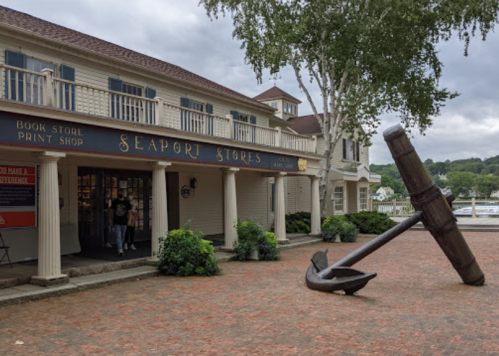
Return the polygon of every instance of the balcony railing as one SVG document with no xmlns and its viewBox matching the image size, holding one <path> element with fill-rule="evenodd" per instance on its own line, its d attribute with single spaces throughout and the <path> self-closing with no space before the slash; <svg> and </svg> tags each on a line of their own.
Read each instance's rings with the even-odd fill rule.
<svg viewBox="0 0 499 356">
<path fill-rule="evenodd" d="M 252 144 L 284 148 L 299 151 L 316 153 L 317 147 L 317 138 L 286 132 L 282 132 L 280 128 L 273 128 L 257 125 L 235 120 L 229 115 L 222 117 L 169 104 L 159 97 L 152 99 L 122 93 L 73 82 L 54 77 L 51 69 L 45 69 L 40 73 L 0 64 L 0 74 L 1 98 L 32 104 L 54 107 L 77 112 L 127 121 L 160 126 L 199 134 L 225 138 Z"/>
</svg>

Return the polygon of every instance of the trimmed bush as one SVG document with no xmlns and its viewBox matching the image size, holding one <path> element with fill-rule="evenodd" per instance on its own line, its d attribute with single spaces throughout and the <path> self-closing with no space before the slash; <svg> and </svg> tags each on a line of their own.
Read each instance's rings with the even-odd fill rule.
<svg viewBox="0 0 499 356">
<path fill-rule="evenodd" d="M 256 249 L 259 255 L 259 260 L 268 261 L 275 261 L 280 259 L 280 256 L 278 246 L 275 235 L 270 232 L 265 232 L 260 224 L 255 221 L 250 219 L 242 222 L 239 219 L 236 227 L 238 239 L 234 244 L 234 250 L 239 261 L 247 261 Z"/>
<path fill-rule="evenodd" d="M 311 233 L 311 214 L 310 212 L 296 212 L 298 213 L 286 214 L 285 218 L 286 226 L 286 233 L 300 233 L 307 234 Z M 321 217 L 321 225 L 325 219 Z M 317 232 L 312 232 L 313 233 L 319 233 Z"/>
<path fill-rule="evenodd" d="M 195 232 L 189 229 L 189 223 L 186 223 L 182 229 L 172 230 L 164 237 L 159 237 L 159 252 L 156 254 L 159 259 L 157 266 L 161 273 L 166 275 L 183 276 L 197 275 L 200 276 L 213 276 L 221 272 L 211 241 L 202 239 L 202 234 L 199 232 Z"/>
<path fill-rule="evenodd" d="M 259 260 L 264 261 L 276 261 L 280 259 L 280 252 L 278 248 L 278 244 L 274 233 L 270 232 L 266 232 L 259 238 L 258 245 Z"/>
<path fill-rule="evenodd" d="M 340 238 L 341 242 L 354 242 L 357 240 L 358 232 L 359 231 L 356 226 L 352 223 L 348 221 L 345 221 L 345 222 L 341 224 L 339 231 Z"/>
<path fill-rule="evenodd" d="M 322 237 L 325 242 L 334 242 L 337 234 L 342 242 L 355 242 L 358 234 L 358 230 L 355 225 L 351 223 L 343 216 L 332 216 L 327 218 L 322 225 Z"/>
<path fill-rule="evenodd" d="M 359 229 L 360 233 L 367 234 L 374 234 L 378 235 L 383 233 L 393 227 L 397 225 L 397 223 L 388 217 L 387 213 L 383 213 L 372 211 L 366 211 L 358 213 L 350 214 L 346 214 L 345 218 L 352 223 Z"/>
</svg>

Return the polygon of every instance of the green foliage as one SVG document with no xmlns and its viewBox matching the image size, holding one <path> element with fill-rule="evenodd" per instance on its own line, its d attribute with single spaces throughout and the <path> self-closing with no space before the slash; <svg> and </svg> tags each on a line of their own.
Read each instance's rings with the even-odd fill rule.
<svg viewBox="0 0 499 356">
<path fill-rule="evenodd" d="M 272 261 L 277 261 L 280 257 L 278 246 L 275 235 L 269 232 L 265 232 L 260 224 L 253 220 L 250 219 L 242 222 L 239 219 L 236 227 L 238 238 L 238 240 L 234 242 L 234 250 L 239 261 L 247 261 L 256 249 L 259 253 L 259 260 Z"/>
<path fill-rule="evenodd" d="M 342 242 L 355 242 L 357 238 L 358 231 L 355 225 L 350 222 L 343 216 L 332 216 L 327 218 L 322 225 L 322 237 L 325 242 L 334 242 L 337 234 Z"/>
<path fill-rule="evenodd" d="M 476 176 L 473 172 L 462 172 L 456 171 L 454 172 L 450 172 L 447 174 L 448 180 L 448 185 L 451 189 L 454 195 L 457 196 L 461 194 L 468 195 L 469 191 L 473 189 Z"/>
<path fill-rule="evenodd" d="M 311 223 L 311 212 L 297 212 L 295 213 L 286 214 L 285 218 L 286 226 L 286 233 L 300 233 L 307 234 L 311 233 L 310 229 Z M 324 220 L 324 218 L 321 218 L 321 224 Z M 317 233 L 319 232 L 314 232 Z"/>
<path fill-rule="evenodd" d="M 182 229 L 172 230 L 164 237 L 159 237 L 159 250 L 157 254 L 158 259 L 157 266 L 161 273 L 166 275 L 185 276 L 193 275 L 204 276 L 212 276 L 220 273 L 221 270 L 218 264 L 218 260 L 214 254 L 214 249 L 211 241 L 203 240 L 200 232 L 195 232 L 189 229 L 189 223 L 186 223 Z"/>
<path fill-rule="evenodd" d="M 257 247 L 259 255 L 259 260 L 264 261 L 276 261 L 280 259 L 280 253 L 278 248 L 278 244 L 275 235 L 271 232 L 266 232 L 259 238 Z"/>
<path fill-rule="evenodd" d="M 438 55 L 437 43 L 449 40 L 453 34 L 463 41 L 466 56 L 470 39 L 479 33 L 484 40 L 498 20 L 499 0 L 478 1 L 460 0 L 447 1 L 435 0 L 389 0 L 379 1 L 361 0 L 339 1 L 321 0 L 283 1 L 199 0 L 212 18 L 228 14 L 232 16 L 234 27 L 233 36 L 242 42 L 246 61 L 252 68 L 259 82 L 268 70 L 273 77 L 278 77 L 281 70 L 289 65 L 293 69 L 300 89 L 305 93 L 324 134 L 326 164 L 321 182 L 321 211 L 325 210 L 330 193 L 327 184 L 332 153 L 342 135 L 347 133 L 358 142 L 369 146 L 371 137 L 376 134 L 384 114 L 398 113 L 401 121 L 409 131 L 414 128 L 422 133 L 429 127 L 447 101 L 459 95 L 440 87 L 443 64 Z M 304 71 L 309 72 L 306 79 L 301 75 Z M 320 95 L 310 95 L 318 91 Z"/>
<path fill-rule="evenodd" d="M 444 162 L 435 162 L 431 159 L 424 160 L 424 165 L 430 175 L 438 187 L 443 188 L 450 187 L 455 196 L 463 195 L 466 196 L 471 190 L 476 189 L 482 194 L 487 195 L 496 190 L 493 184 L 491 191 L 482 184 L 478 185 L 481 182 L 485 182 L 490 181 L 490 178 L 482 178 L 491 175 L 499 177 L 499 155 L 494 157 L 488 158 L 482 161 L 480 158 L 461 159 L 453 161 L 447 160 Z M 400 194 L 400 186 L 404 186 L 402 180 L 395 164 L 380 165 L 372 164 L 370 166 L 371 172 L 382 175 L 381 185 L 391 187 L 396 193 Z M 446 174 L 449 180 L 442 180 L 437 174 Z"/>
<path fill-rule="evenodd" d="M 389 218 L 386 213 L 383 213 L 371 211 L 366 211 L 357 213 L 350 214 L 346 214 L 345 219 L 357 226 L 360 232 L 366 234 L 374 234 L 378 235 L 383 233 L 393 227 L 397 225 L 397 223 Z"/>
<path fill-rule="evenodd" d="M 475 186 L 477 191 L 481 193 L 484 197 L 490 197 L 490 196 L 494 191 L 499 190 L 499 177 L 495 176 L 491 176 L 486 175 L 482 176 L 478 176 L 475 181 Z"/>
</svg>

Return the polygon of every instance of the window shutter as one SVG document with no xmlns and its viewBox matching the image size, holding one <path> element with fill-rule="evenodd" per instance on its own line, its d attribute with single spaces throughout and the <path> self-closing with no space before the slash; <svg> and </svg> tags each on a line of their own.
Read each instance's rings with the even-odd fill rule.
<svg viewBox="0 0 499 356">
<path fill-rule="evenodd" d="M 190 113 L 189 111 L 181 110 L 181 130 L 185 130 L 188 131 L 190 130 Z M 186 98 L 182 98 L 181 97 L 180 102 L 181 107 L 188 108 L 190 107 L 190 99 Z"/>
<path fill-rule="evenodd" d="M 239 120 L 239 115 L 238 111 L 230 111 L 230 113 L 233 117 L 234 120 Z"/>
<path fill-rule="evenodd" d="M 121 111 L 123 113 L 124 109 L 122 106 L 120 109 L 120 96 L 119 96 L 115 94 L 111 94 L 111 117 L 114 118 L 120 118 L 119 112 Z M 119 79 L 109 77 L 109 90 L 119 92 L 123 92 L 123 81 Z"/>
<path fill-rule="evenodd" d="M 25 54 L 8 50 L 6 50 L 5 53 L 6 58 L 5 60 L 7 65 L 25 69 L 26 67 L 26 58 Z"/>
<path fill-rule="evenodd" d="M 359 162 L 360 162 L 360 149 L 359 149 L 360 147 L 359 142 L 356 142 L 356 161 Z"/>
<path fill-rule="evenodd" d="M 67 80 L 70 81 L 75 81 L 75 69 L 66 65 L 62 64 L 60 68 L 61 72 L 61 79 Z"/>
<path fill-rule="evenodd" d="M 21 72 L 17 72 L 18 74 L 18 93 L 15 92 L 16 82 L 16 70 L 10 70 L 10 83 L 11 91 L 9 94 L 9 90 L 7 70 L 6 69 L 5 84 L 5 88 L 6 98 L 8 99 L 24 101 L 24 78 Z M 23 53 L 6 50 L 5 53 L 5 60 L 6 64 L 11 66 L 26 69 L 26 57 Z"/>
<path fill-rule="evenodd" d="M 113 78 L 109 78 L 109 90 L 120 92 L 123 92 L 123 81 L 119 79 Z"/>
<path fill-rule="evenodd" d="M 214 120 L 213 116 L 208 116 L 208 133 L 209 135 L 213 135 L 214 131 Z M 207 103 L 206 104 L 206 112 L 209 114 L 213 114 L 213 104 Z"/>
<path fill-rule="evenodd" d="M 345 159 L 346 161 L 347 155 L 347 149 L 346 140 L 347 139 L 343 138 L 343 159 Z"/>
<path fill-rule="evenodd" d="M 156 123 L 155 112 L 155 103 L 150 102 L 146 102 L 146 123 L 150 124 L 154 124 Z M 147 86 L 145 92 L 146 98 L 153 99 L 157 96 L 156 90 L 148 87 Z"/>
<path fill-rule="evenodd" d="M 180 102 L 181 107 L 189 108 L 190 104 L 190 99 L 186 98 L 181 98 L 181 104 Z"/>
<path fill-rule="evenodd" d="M 146 89 L 146 98 L 153 99 L 157 96 L 156 94 L 156 90 L 148 87 Z"/>
<path fill-rule="evenodd" d="M 256 127 L 251 127 L 252 137 L 252 142 L 255 143 L 256 137 Z M 252 115 L 250 117 L 250 123 L 256 125 L 256 117 Z"/>
<path fill-rule="evenodd" d="M 60 100 L 62 108 L 68 110 L 75 110 L 75 89 L 74 85 L 72 85 L 65 83 L 61 83 L 61 87 Z M 61 75 L 61 79 L 74 82 L 75 80 L 75 69 L 66 65 L 62 64 L 60 68 Z M 64 92 L 64 99 L 63 96 L 63 90 Z"/>
</svg>

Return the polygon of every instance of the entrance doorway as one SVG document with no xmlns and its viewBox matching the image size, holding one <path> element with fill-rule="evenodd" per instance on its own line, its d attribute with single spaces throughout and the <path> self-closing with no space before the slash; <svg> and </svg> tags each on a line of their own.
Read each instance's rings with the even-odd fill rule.
<svg viewBox="0 0 499 356">
<path fill-rule="evenodd" d="M 131 193 L 136 201 L 138 209 L 138 218 L 135 230 L 135 245 L 139 251 L 124 253 L 126 257 L 134 258 L 150 256 L 150 245 L 152 226 L 152 176 L 150 172 L 125 170 L 112 170 L 80 167 L 78 171 L 78 203 L 79 237 L 82 253 L 97 258 L 109 259 L 107 255 L 115 257 L 115 249 L 107 249 L 109 254 L 104 253 L 106 243 L 115 244 L 116 240 L 115 232 L 112 231 L 112 221 L 109 217 L 107 211 L 112 201 L 118 198 L 118 194 L 122 193 L 126 196 Z M 178 173 L 167 173 L 168 193 L 169 229 L 178 228 Z M 110 195 L 110 199 L 106 201 L 106 194 Z"/>
</svg>

